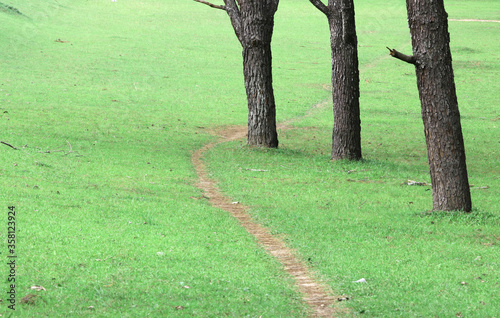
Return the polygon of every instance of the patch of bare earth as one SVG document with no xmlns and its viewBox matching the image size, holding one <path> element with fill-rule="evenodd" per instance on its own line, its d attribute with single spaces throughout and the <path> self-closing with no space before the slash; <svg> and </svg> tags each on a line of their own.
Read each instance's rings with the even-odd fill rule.
<svg viewBox="0 0 500 318">
<path fill-rule="evenodd" d="M 500 23 L 500 20 L 491 20 L 473 19 L 449 19 L 449 21 L 467 22 L 485 22 L 496 23 Z"/>
<path fill-rule="evenodd" d="M 311 309 L 311 317 L 332 317 L 345 313 L 345 310 L 333 307 L 339 297 L 334 297 L 331 292 L 328 286 L 316 280 L 306 265 L 294 255 L 294 251 L 285 245 L 284 242 L 275 236 L 271 235 L 268 229 L 254 221 L 248 213 L 248 207 L 239 203 L 235 204 L 218 190 L 217 183 L 208 176 L 207 168 L 203 160 L 204 153 L 210 149 L 221 143 L 239 139 L 246 137 L 247 131 L 247 127 L 236 126 L 238 127 L 230 127 L 215 132 L 220 138 L 218 141 L 210 143 L 195 152 L 192 157 L 192 162 L 196 170 L 199 180 L 197 187 L 204 191 L 204 195 L 209 198 L 209 202 L 215 207 L 225 210 L 235 217 L 246 230 L 257 239 L 258 243 L 273 256 L 277 258 L 284 268 L 295 280 L 299 290 L 303 294 L 303 299 Z M 281 129 L 289 128 L 285 125 L 280 125 Z"/>
</svg>

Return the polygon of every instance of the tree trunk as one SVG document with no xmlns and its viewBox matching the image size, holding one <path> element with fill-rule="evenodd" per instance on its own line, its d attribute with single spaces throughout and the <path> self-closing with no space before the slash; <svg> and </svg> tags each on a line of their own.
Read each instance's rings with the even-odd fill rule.
<svg viewBox="0 0 500 318">
<path fill-rule="evenodd" d="M 247 144 L 253 146 L 278 147 L 278 140 L 276 126 L 276 114 L 272 78 L 272 62 L 271 43 L 274 25 L 274 14 L 277 8 L 277 1 L 273 2 L 268 0 L 242 1 L 240 7 L 242 27 L 244 31 L 240 40 L 243 48 L 243 62 L 245 86 L 247 95 L 248 107 L 248 135 Z"/>
<path fill-rule="evenodd" d="M 260 44 L 254 43 L 254 46 L 250 45 L 243 47 L 243 53 L 244 75 L 248 106 L 248 133 L 247 144 L 254 146 L 278 147 L 278 142 L 276 126 L 276 118 L 275 103 L 272 82 L 271 48 L 269 43 Z"/>
<path fill-rule="evenodd" d="M 414 59 L 423 120 L 424 124 L 433 194 L 433 209 L 447 211 L 456 210 L 471 211 L 471 199 L 466 164 L 466 160 L 452 65 L 452 59 L 449 44 L 450 39 L 448 31 L 447 14 L 442 0 L 407 0 L 408 18 L 412 41 Z"/>
<path fill-rule="evenodd" d="M 332 68 L 332 92 L 334 119 L 334 125 L 332 137 L 332 151 L 331 158 L 335 160 L 341 159 L 358 160 L 362 159 L 361 148 L 361 127 L 359 103 L 359 75 L 357 45 L 357 40 L 354 15 L 354 5 L 352 0 L 338 0 L 332 2 L 333 6 L 332 13 L 328 18 L 330 28 L 331 40 Z"/>
<path fill-rule="evenodd" d="M 274 15 L 277 9 L 279 0 L 224 0 L 224 5 L 216 5 L 204 0 L 194 0 L 214 8 L 223 10 L 227 12 L 236 35 L 243 48 L 243 64 L 245 85 L 248 105 L 248 133 L 247 144 L 253 146 L 278 147 L 278 142 L 276 126 L 276 113 L 272 79 L 272 63 L 271 42 L 274 25 Z"/>
<path fill-rule="evenodd" d="M 330 29 L 332 64 L 332 92 L 334 119 L 334 125 L 332 137 L 332 152 L 331 159 L 336 160 L 340 159 L 357 160 L 362 159 L 361 146 L 361 127 L 359 103 L 359 77 L 357 43 L 357 38 L 355 24 L 355 16 L 353 0 L 330 0 L 326 6 L 321 0 L 309 0 L 313 5 L 327 16 Z"/>
</svg>

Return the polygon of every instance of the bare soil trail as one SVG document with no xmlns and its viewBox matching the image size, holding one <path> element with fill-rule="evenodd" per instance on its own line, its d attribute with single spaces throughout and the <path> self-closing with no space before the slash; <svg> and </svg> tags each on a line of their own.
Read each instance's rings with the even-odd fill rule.
<svg viewBox="0 0 500 318">
<path fill-rule="evenodd" d="M 216 141 L 209 143 L 194 152 L 192 156 L 192 163 L 195 168 L 199 180 L 196 186 L 204 192 L 204 196 L 207 197 L 212 206 L 227 211 L 240 222 L 247 232 L 254 236 L 259 244 L 282 264 L 285 271 L 295 279 L 297 287 L 303 296 L 303 300 L 311 308 L 311 317 L 332 317 L 348 315 L 348 310 L 334 305 L 344 298 L 341 296 L 335 296 L 327 285 L 314 278 L 313 274 L 306 264 L 299 259 L 291 248 L 287 247 L 283 241 L 270 233 L 268 229 L 254 221 L 248 213 L 248 207 L 240 203 L 235 204 L 227 197 L 221 193 L 217 186 L 217 182 L 209 177 L 207 166 L 204 162 L 204 154 L 210 149 L 222 143 L 245 138 L 247 134 L 247 126 L 231 126 L 213 132 L 220 138 Z M 278 129 L 285 130 L 292 129 L 291 124 L 295 122 L 313 115 L 317 110 L 327 106 L 330 101 L 325 101 L 315 105 L 302 116 L 297 118 L 291 119 L 278 125 Z M 499 20 L 453 19 L 449 21 L 470 22 L 482 22 L 499 23 Z M 365 65 L 366 68 L 372 67 L 380 61 L 390 57 L 385 54 L 372 63 Z M 323 89 L 331 91 L 330 85 L 323 85 Z"/>
<path fill-rule="evenodd" d="M 197 187 L 204 191 L 204 194 L 208 199 L 212 206 L 219 208 L 228 212 L 240 222 L 247 232 L 254 236 L 260 245 L 283 265 L 285 271 L 293 277 L 300 292 L 302 293 L 304 302 L 311 308 L 311 317 L 334 317 L 342 313 L 346 313 L 344 309 L 334 308 L 334 305 L 339 297 L 334 296 L 328 286 L 315 279 L 309 268 L 300 259 L 296 257 L 294 251 L 285 245 L 283 241 L 272 235 L 268 229 L 254 221 L 248 213 L 248 208 L 242 204 L 235 204 L 227 197 L 222 194 L 219 190 L 216 182 L 209 177 L 207 167 L 203 159 L 205 152 L 221 143 L 237 140 L 246 137 L 247 131 L 247 126 L 237 126 L 226 128 L 215 133 L 220 137 L 217 141 L 207 144 L 193 153 L 192 157 L 192 161 L 199 179 Z M 299 119 L 306 117 L 316 109 L 323 107 L 328 103 L 324 102 L 316 105 L 301 118 L 290 120 L 278 126 L 279 129 L 283 130 L 290 129 L 289 124 Z"/>
<path fill-rule="evenodd" d="M 449 21 L 466 22 L 477 22 L 494 23 L 500 23 L 500 20 L 490 20 L 472 19 L 449 19 Z"/>
</svg>

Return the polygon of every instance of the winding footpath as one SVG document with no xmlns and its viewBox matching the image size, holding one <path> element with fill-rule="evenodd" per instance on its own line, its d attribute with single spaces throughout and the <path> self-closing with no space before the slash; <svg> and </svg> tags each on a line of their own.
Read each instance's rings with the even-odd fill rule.
<svg viewBox="0 0 500 318">
<path fill-rule="evenodd" d="M 257 242 L 269 253 L 277 259 L 283 266 L 285 271 L 293 277 L 305 303 L 311 308 L 311 317 L 334 317 L 343 310 L 337 309 L 333 306 L 338 297 L 334 297 L 328 286 L 316 280 L 311 272 L 305 264 L 295 256 L 293 250 L 286 246 L 284 242 L 271 234 L 269 230 L 260 224 L 256 223 L 251 217 L 248 212 L 248 207 L 241 204 L 233 204 L 229 198 L 225 196 L 219 191 L 216 181 L 209 178 L 206 164 L 204 162 L 204 155 L 206 151 L 222 143 L 245 138 L 247 131 L 247 126 L 230 127 L 218 133 L 220 140 L 207 144 L 193 153 L 192 157 L 192 161 L 199 179 L 197 187 L 201 189 L 209 200 L 212 206 L 226 211 L 236 218 L 247 231 L 256 238 Z M 291 121 L 278 126 L 283 131 Z M 317 104 L 317 107 L 321 107 L 327 103 Z"/>
<path fill-rule="evenodd" d="M 207 144 L 193 153 L 192 161 L 199 179 L 197 187 L 202 190 L 212 206 L 226 211 L 236 218 L 247 231 L 256 238 L 257 242 L 283 265 L 285 271 L 293 277 L 298 288 L 302 295 L 304 301 L 311 310 L 311 317 L 334 317 L 338 315 L 344 315 L 348 313 L 347 309 L 337 308 L 334 305 L 340 297 L 333 295 L 329 287 L 316 279 L 304 262 L 295 256 L 294 251 L 288 247 L 282 240 L 272 235 L 268 229 L 254 221 L 248 213 L 249 208 L 241 204 L 233 204 L 231 200 L 219 191 L 216 181 L 209 178 L 207 166 L 204 162 L 204 153 L 222 143 L 245 138 L 247 133 L 247 126 L 236 126 L 217 132 L 219 139 L 214 142 Z M 279 125 L 277 129 L 286 130 L 291 128 L 289 124 L 312 115 L 318 109 L 325 107 L 329 103 L 325 101 L 314 106 L 302 117 L 293 119 Z M 453 19 L 449 21 L 470 22 L 482 22 L 499 23 L 499 20 Z M 389 57 L 387 55 L 379 58 L 376 63 Z M 324 90 L 330 90 L 328 85 L 323 85 Z M 374 67 L 373 63 L 365 65 L 365 67 Z"/>
<path fill-rule="evenodd" d="M 500 20 L 491 20 L 473 19 L 448 19 L 449 21 L 464 22 L 477 22 L 494 23 L 500 23 Z"/>
</svg>

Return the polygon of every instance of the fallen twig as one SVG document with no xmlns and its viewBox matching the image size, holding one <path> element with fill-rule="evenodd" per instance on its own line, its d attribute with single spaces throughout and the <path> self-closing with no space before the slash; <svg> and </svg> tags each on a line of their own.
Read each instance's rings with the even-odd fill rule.
<svg viewBox="0 0 500 318">
<path fill-rule="evenodd" d="M 67 139 L 66 141 L 70 148 L 70 150 L 66 153 L 63 155 L 65 156 L 73 152 L 72 147 L 72 146 Z"/>
<path fill-rule="evenodd" d="M 0 143 L 1 143 L 10 147 L 15 150 L 17 150 L 19 149 L 15 147 L 10 144 L 3 141 L 0 141 Z"/>
<path fill-rule="evenodd" d="M 63 152 L 65 151 L 59 148 L 65 147 L 62 145 L 58 147 L 52 150 L 53 149 L 49 149 L 44 151 L 38 151 L 38 153 L 50 153 Z M 65 140 L 69 147 L 70 148 L 68 152 L 64 153 L 64 156 L 69 155 L 67 154 L 73 153 L 72 146 L 68 140 Z"/>
</svg>

